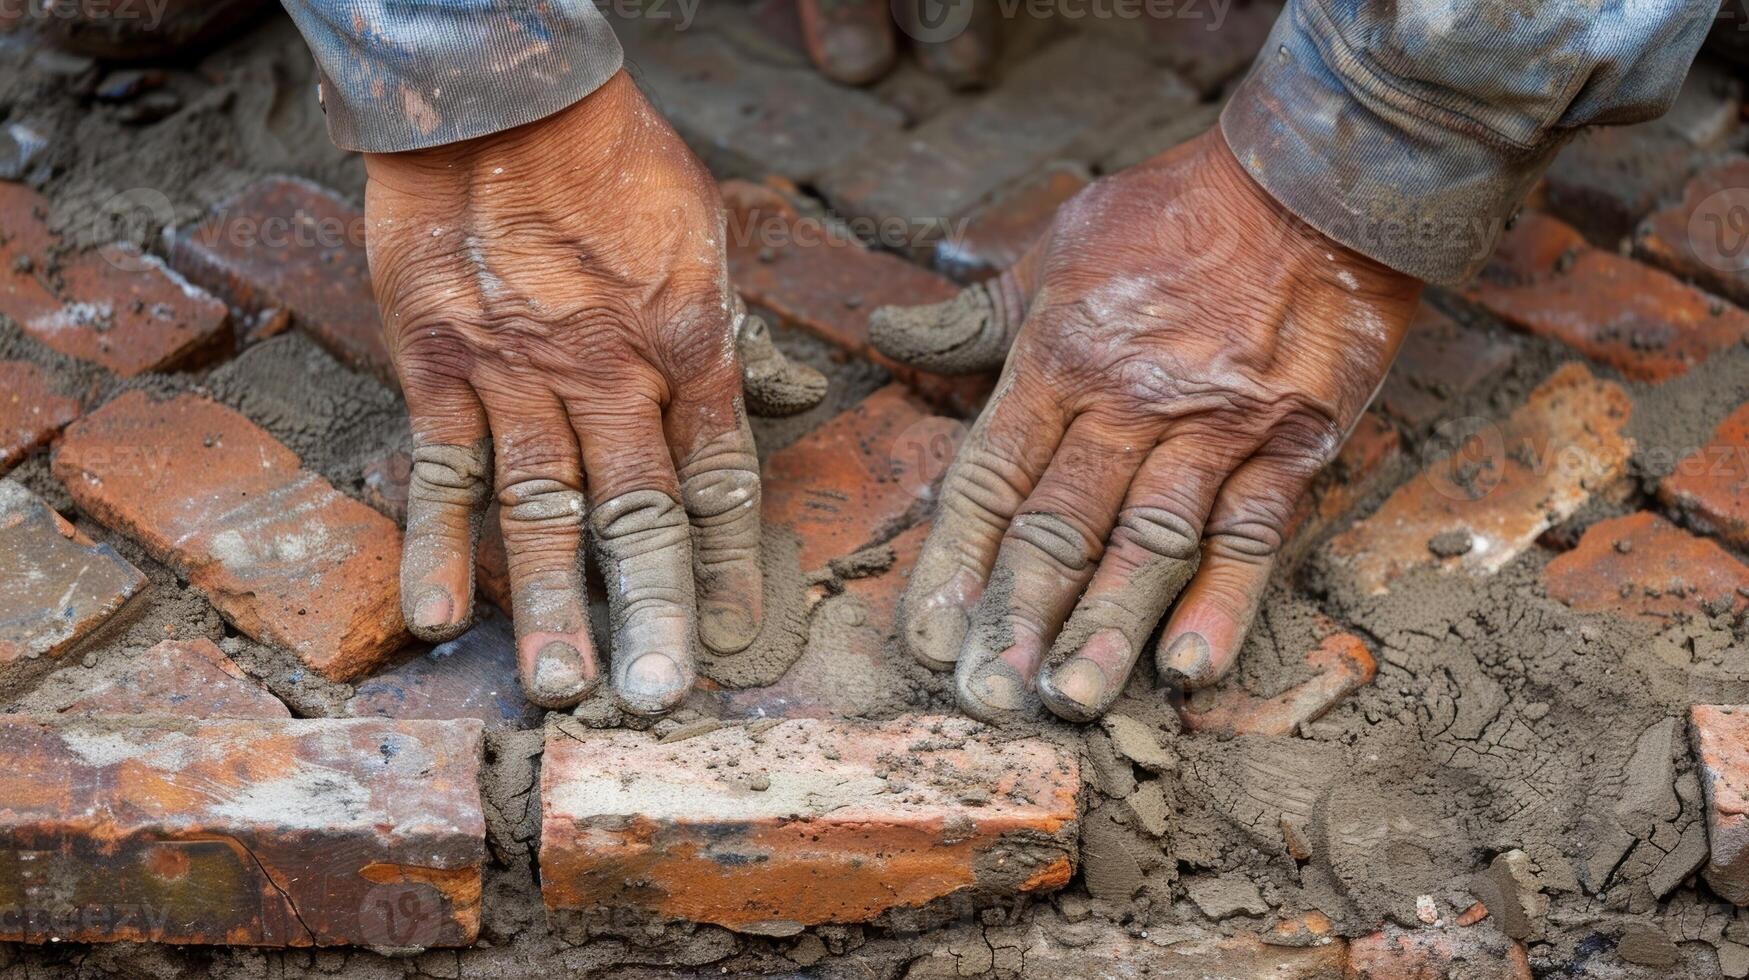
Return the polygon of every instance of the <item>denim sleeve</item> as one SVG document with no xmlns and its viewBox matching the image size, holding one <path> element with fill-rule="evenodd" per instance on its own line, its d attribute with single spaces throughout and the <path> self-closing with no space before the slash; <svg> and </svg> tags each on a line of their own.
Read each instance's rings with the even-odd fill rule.
<svg viewBox="0 0 1749 980">
<path fill-rule="evenodd" d="M 508 129 L 561 111 L 596 89 L 621 68 L 621 45 L 591 0 L 282 0 L 315 55 L 330 135 L 340 148 L 369 152 L 394 152 L 451 143 Z"/>
<path fill-rule="evenodd" d="M 1283 205 L 1323 233 L 1392 267 L 1438 284 L 1461 283 L 1485 262 L 1509 216 L 1570 136 L 1584 126 L 1645 121 L 1668 109 L 1717 11 L 1718 0 L 1289 0 L 1257 60 L 1222 114 L 1222 131 L 1243 166 Z"/>
</svg>

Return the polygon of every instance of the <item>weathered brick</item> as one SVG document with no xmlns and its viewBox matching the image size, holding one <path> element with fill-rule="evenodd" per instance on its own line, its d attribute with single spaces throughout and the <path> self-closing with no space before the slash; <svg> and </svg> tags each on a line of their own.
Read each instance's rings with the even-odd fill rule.
<svg viewBox="0 0 1749 980">
<path fill-rule="evenodd" d="M 59 352 L 96 364 L 122 377 L 199 366 L 223 354 L 232 342 L 226 305 L 183 279 L 157 259 L 125 244 L 115 244 L 62 261 L 55 271 L 59 286 L 45 305 L 10 313 L 35 339 Z"/>
<path fill-rule="evenodd" d="M 0 688 L 12 687 L 50 667 L 51 660 L 77 645 L 145 589 L 147 579 L 108 545 L 94 545 L 19 482 L 0 478 L 0 592 Z"/>
<path fill-rule="evenodd" d="M 1743 208 L 1749 207 L 1749 158 L 1738 156 L 1701 172 L 1687 183 L 1678 202 L 1654 212 L 1635 232 L 1635 251 L 1638 256 L 1739 304 L 1749 304 L 1749 254 L 1745 253 L 1741 232 Z"/>
<path fill-rule="evenodd" d="M 834 85 L 805 64 L 776 65 L 744 55 L 725 40 L 709 33 L 630 24 L 621 33 L 629 67 L 645 92 L 716 175 L 727 177 L 759 177 L 772 172 L 807 183 L 846 161 L 882 152 L 885 141 L 902 139 L 903 113 L 865 92 Z"/>
<path fill-rule="evenodd" d="M 1073 37 L 1053 45 L 1017 68 L 999 87 L 977 99 L 944 111 L 880 152 L 866 154 L 825 175 L 818 183 L 832 204 L 844 214 L 871 219 L 903 218 L 924 232 L 942 233 L 947 222 L 965 215 L 1005 187 L 1036 173 L 1051 161 L 1090 159 L 1105 149 L 1113 128 L 1142 107 L 1155 112 L 1168 105 L 1193 106 L 1197 96 L 1172 72 L 1149 65 L 1141 56 L 1093 37 Z"/>
<path fill-rule="evenodd" d="M 78 416 L 80 401 L 60 393 L 45 374 L 34 365 L 21 361 L 0 361 L 0 475 L 4 473 L 37 449 L 47 444 L 62 427 Z"/>
<path fill-rule="evenodd" d="M 1709 443 L 1678 462 L 1673 472 L 1660 485 L 1659 496 L 1668 506 L 1680 509 L 1692 525 L 1724 538 L 1741 548 L 1749 548 L 1749 403 L 1737 409 L 1720 424 Z"/>
<path fill-rule="evenodd" d="M 1749 706 L 1696 706 L 1691 709 L 1692 738 L 1699 761 L 1706 801 L 1710 855 L 1704 874 L 1713 891 L 1734 904 L 1749 906 Z"/>
<path fill-rule="evenodd" d="M 462 635 L 359 683 L 343 709 L 348 716 L 377 716 L 401 719 L 434 719 L 476 718 L 490 727 L 528 727 L 538 723 L 544 712 L 526 701 L 517 675 L 515 640 L 508 617 L 490 614 Z"/>
<path fill-rule="evenodd" d="M 1576 547 L 1552 559 L 1543 572 L 1548 595 L 1584 612 L 1608 612 L 1658 623 L 1680 616 L 1701 614 L 1709 610 L 1738 611 L 1749 605 L 1749 568 L 1712 541 L 1690 534 L 1653 513 L 1641 512 L 1598 522 L 1587 529 Z"/>
<path fill-rule="evenodd" d="M 902 530 L 920 519 L 939 477 L 958 445 L 964 426 L 933 415 L 900 385 L 889 385 L 768 459 L 764 467 L 763 514 L 767 524 L 792 530 L 801 540 L 800 563 L 804 570 L 813 570 Z"/>
<path fill-rule="evenodd" d="M 1387 419 L 1375 412 L 1364 412 L 1336 456 L 1316 478 L 1309 492 L 1298 502 L 1283 555 L 1284 564 L 1292 566 L 1358 503 L 1387 485 L 1398 476 L 1403 459 L 1401 436 Z"/>
<path fill-rule="evenodd" d="M 366 464 L 362 473 L 363 490 L 366 501 L 401 526 L 406 521 L 412 462 L 409 453 L 402 451 L 395 451 Z"/>
<path fill-rule="evenodd" d="M 1486 574 L 1495 572 L 1532 545 L 1541 533 L 1568 517 L 1593 496 L 1614 488 L 1623 477 L 1633 442 L 1624 432 L 1632 404 L 1618 385 L 1596 379 L 1583 366 L 1569 362 L 1538 387 L 1503 425 L 1488 424 L 1397 490 L 1372 514 L 1332 539 L 1325 551 L 1330 566 L 1364 592 L 1383 593 L 1400 574 L 1419 568 Z"/>
<path fill-rule="evenodd" d="M 1229 6 L 1224 17 L 1216 18 L 1214 8 L 1181 7 L 1174 15 L 1144 17 L 1146 50 L 1149 57 L 1176 70 L 1203 96 L 1211 96 L 1221 89 L 1224 83 L 1249 66 L 1270 32 L 1281 10 L 1281 4 L 1270 0 L 1245 0 Z M 1106 23 L 1123 24 L 1120 19 L 1108 19 Z"/>
<path fill-rule="evenodd" d="M 1490 924 L 1484 923 L 1469 927 L 1404 930 L 1395 926 L 1349 942 L 1347 980 L 1445 980 L 1460 977 L 1464 980 L 1530 980 L 1529 960 L 1525 949 Z"/>
<path fill-rule="evenodd" d="M 998 930 L 977 933 L 974 942 L 956 946 L 943 945 L 909 965 L 905 980 L 954 980 L 976 976 L 1062 977 L 1107 980 L 1138 978 L 1161 980 L 1340 980 L 1345 962 L 1345 942 L 1332 936 L 1304 947 L 1271 945 L 1246 932 L 1231 936 L 1185 926 L 1140 931 L 1092 917 L 1072 925 L 1033 925 L 1017 937 Z"/>
<path fill-rule="evenodd" d="M 1429 306 L 1423 305 L 1410 325 L 1405 341 L 1382 389 L 1379 404 L 1387 414 L 1415 427 L 1439 418 L 1451 400 L 1463 396 L 1485 380 L 1499 375 L 1514 361 L 1518 348 L 1510 336 L 1464 326 Z"/>
<path fill-rule="evenodd" d="M 658 916 L 759 932 L 799 924 L 866 922 L 890 910 L 917 907 L 952 895 L 1044 893 L 1069 882 L 1076 854 L 1078 767 L 1076 756 L 1044 738 L 994 739 L 977 723 L 956 717 L 913 717 L 876 725 L 796 719 L 768 727 L 733 726 L 663 746 L 650 734 L 621 730 L 590 731 L 568 722 L 549 730 L 542 768 L 541 879 L 548 910 L 643 910 Z"/>
<path fill-rule="evenodd" d="M 192 720 L 145 716 L 54 718 L 0 715 L 0 828 L 8 848 L 0 868 L 0 941 L 134 941 L 281 946 L 459 946 L 473 942 L 479 924 L 485 825 L 477 786 L 482 734 L 478 723 L 362 720 Z"/>
<path fill-rule="evenodd" d="M 1465 295 L 1517 328 L 1566 344 L 1636 380 L 1660 381 L 1679 376 L 1714 353 L 1740 343 L 1749 333 L 1749 313 L 1642 263 L 1590 246 L 1574 228 L 1546 215 L 1526 211 L 1503 240 L 1497 252 Z"/>
<path fill-rule="evenodd" d="M 1073 164 L 1057 164 L 1024 184 L 1002 194 L 970 215 L 965 222 L 936 245 L 933 262 L 937 270 L 963 284 L 986 279 L 1014 265 L 1048 229 L 1059 207 L 1091 183 L 1084 167 Z"/>
<path fill-rule="evenodd" d="M 321 477 L 301 468 L 298 457 L 237 412 L 192 394 L 157 403 L 143 391 L 128 392 L 67 428 L 52 469 L 84 511 L 139 542 L 156 558 L 179 571 L 245 634 L 290 650 L 325 678 L 351 681 L 373 669 L 406 641 L 398 599 L 400 534 L 391 521 L 362 504 L 341 495 Z"/>
<path fill-rule="evenodd" d="M 990 379 L 979 377 L 950 378 L 921 371 L 889 359 L 869 345 L 869 317 L 882 306 L 935 303 L 956 296 L 959 287 L 941 276 L 889 254 L 873 251 L 821 219 L 803 215 L 778 191 L 768 186 L 732 181 L 722 185 L 730 221 L 728 256 L 731 276 L 741 297 L 750 305 L 770 314 L 774 321 L 806 331 L 882 366 L 934 403 L 958 414 L 971 414 L 991 389 Z"/>
<path fill-rule="evenodd" d="M 192 227 L 166 229 L 166 247 L 172 265 L 188 278 L 260 321 L 272 320 L 276 311 L 288 311 L 295 323 L 345 363 L 396 383 L 371 285 L 364 247 L 363 215 L 332 192 L 304 179 L 272 177 L 257 181 Z"/>
<path fill-rule="evenodd" d="M 1334 633 L 1306 655 L 1307 665 L 1317 672 L 1311 677 L 1269 698 L 1248 692 L 1235 678 L 1218 687 L 1196 693 L 1182 705 L 1180 713 L 1187 729 L 1242 735 L 1289 735 L 1301 725 L 1315 720 L 1348 695 L 1373 680 L 1377 664 L 1361 639 L 1348 633 Z"/>
<path fill-rule="evenodd" d="M 199 638 L 191 641 L 166 640 L 135 656 L 112 652 L 90 669 L 82 667 L 50 676 L 34 694 L 46 710 L 70 716 L 145 714 L 190 718 L 274 719 L 291 717 L 286 706 L 246 673 L 209 639 Z"/>
</svg>

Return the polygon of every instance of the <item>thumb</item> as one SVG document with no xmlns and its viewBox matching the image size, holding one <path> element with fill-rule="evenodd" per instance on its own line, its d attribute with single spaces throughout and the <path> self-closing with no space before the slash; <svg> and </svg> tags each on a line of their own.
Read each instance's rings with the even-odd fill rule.
<svg viewBox="0 0 1749 980">
<path fill-rule="evenodd" d="M 813 408 L 823 400 L 829 384 L 824 375 L 808 365 L 791 361 L 776 347 L 764 319 L 747 313 L 739 322 L 737 341 L 742 367 L 743 391 L 747 408 L 752 414 L 764 417 L 785 417 Z"/>
<path fill-rule="evenodd" d="M 873 312 L 870 322 L 870 341 L 878 351 L 898 361 L 936 374 L 959 375 L 992 371 L 1001 367 L 1025 317 L 1031 297 L 1033 272 L 1040 262 L 1041 246 L 1035 246 L 1017 265 L 989 281 L 969 286 L 951 299 L 938 303 L 911 307 L 884 307 Z"/>
</svg>

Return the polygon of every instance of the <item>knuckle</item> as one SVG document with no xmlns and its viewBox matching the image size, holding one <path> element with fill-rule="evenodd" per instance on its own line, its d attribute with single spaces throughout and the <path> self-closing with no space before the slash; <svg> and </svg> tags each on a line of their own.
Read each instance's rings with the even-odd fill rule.
<svg viewBox="0 0 1749 980">
<path fill-rule="evenodd" d="M 489 489 L 483 446 L 428 445 L 416 447 L 413 452 L 408 498 L 431 502 L 472 505 L 484 501 Z"/>
<path fill-rule="evenodd" d="M 533 478 L 506 483 L 501 489 L 498 496 L 504 520 L 513 526 L 574 526 L 582 521 L 584 513 L 584 499 L 581 492 L 556 480 Z"/>
<path fill-rule="evenodd" d="M 1207 537 L 1207 545 L 1211 554 L 1242 561 L 1257 562 L 1269 560 L 1279 553 L 1284 543 L 1279 523 L 1268 520 L 1236 520 L 1211 529 Z"/>
<path fill-rule="evenodd" d="M 1078 571 L 1085 569 L 1097 559 L 1101 545 L 1087 529 L 1077 522 L 1054 513 L 1027 513 L 1016 516 L 1010 526 L 1008 533 L 1011 539 L 1028 545 L 1065 570 Z"/>
<path fill-rule="evenodd" d="M 591 513 L 591 527 L 600 546 L 621 561 L 662 549 L 687 544 L 689 532 L 686 515 L 681 505 L 666 493 L 655 490 L 634 490 L 606 501 Z"/>
<path fill-rule="evenodd" d="M 984 523 L 998 530 L 1003 529 L 1025 496 L 1023 489 L 1017 485 L 1017 478 L 1011 474 L 1014 468 L 999 456 L 981 447 L 969 448 L 950 469 L 943 486 L 942 508 L 951 514 Z"/>
<path fill-rule="evenodd" d="M 1120 515 L 1117 532 L 1152 556 L 1180 560 L 1190 560 L 1196 557 L 1199 547 L 1199 536 L 1196 523 L 1165 507 L 1144 505 L 1125 509 Z"/>
<path fill-rule="evenodd" d="M 682 496 L 688 513 L 702 529 L 710 529 L 743 520 L 758 518 L 761 500 L 761 484 L 756 470 L 739 466 L 725 466 L 700 470 L 683 477 L 681 483 Z"/>
</svg>

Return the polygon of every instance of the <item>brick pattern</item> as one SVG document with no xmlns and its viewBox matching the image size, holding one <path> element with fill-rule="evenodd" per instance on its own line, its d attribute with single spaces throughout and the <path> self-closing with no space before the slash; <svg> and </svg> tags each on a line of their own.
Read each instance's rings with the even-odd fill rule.
<svg viewBox="0 0 1749 980">
<path fill-rule="evenodd" d="M 1720 424 L 1709 443 L 1685 457 L 1659 486 L 1659 497 L 1665 504 L 1682 512 L 1689 522 L 1742 548 L 1749 548 L 1749 403 L 1737 409 Z"/>
<path fill-rule="evenodd" d="M 1486 380 L 1506 371 L 1516 358 L 1517 346 L 1509 337 L 1461 325 L 1433 308 L 1423 305 L 1410 325 L 1402 348 L 1382 387 L 1379 404 L 1385 413 L 1412 426 L 1424 425 L 1440 417 L 1451 400 L 1464 396 Z"/>
<path fill-rule="evenodd" d="M 977 210 L 966 220 L 958 233 L 950 234 L 935 246 L 934 265 L 940 272 L 963 284 L 987 279 L 1014 265 L 1048 230 L 1058 208 L 1086 187 L 1091 181 L 1085 169 L 1075 164 L 1056 164 L 1039 175 Z"/>
<path fill-rule="evenodd" d="M 1550 596 L 1584 612 L 1609 612 L 1657 623 L 1712 611 L 1737 613 L 1749 606 L 1749 568 L 1712 541 L 1688 533 L 1653 513 L 1641 512 L 1592 524 L 1574 549 L 1559 555 L 1544 568 L 1544 582 Z"/>
<path fill-rule="evenodd" d="M 1742 221 L 1740 208 L 1749 204 L 1749 157 L 1738 156 L 1699 173 L 1685 185 L 1679 201 L 1653 213 L 1638 228 L 1633 242 L 1636 255 L 1737 303 L 1749 305 L 1749 267 L 1736 236 Z"/>
<path fill-rule="evenodd" d="M 108 656 L 92 671 L 81 671 L 81 682 L 51 705 L 57 714 L 82 716 L 147 714 L 189 718 L 282 719 L 291 717 L 289 709 L 257 681 L 246 674 L 209 639 L 201 638 L 190 641 L 166 640 L 133 657 Z"/>
<path fill-rule="evenodd" d="M 116 941 L 283 946 L 450 946 L 471 944 L 478 933 L 485 829 L 478 788 L 481 730 L 474 722 L 389 722 L 374 720 L 189 720 L 131 716 L 94 719 L 0 716 L 0 829 L 10 853 L 0 865 L 0 906 L 24 913 L 0 918 L 0 942 Z"/>
<path fill-rule="evenodd" d="M 0 688 L 10 687 L 47 667 L 52 659 L 77 646 L 145 589 L 146 577 L 107 545 L 94 545 L 25 487 L 9 479 L 0 479 L 0 580 Z"/>
<path fill-rule="evenodd" d="M 1700 706 L 1692 707 L 1690 717 L 1694 746 L 1699 762 L 1707 809 L 1707 824 L 1710 855 L 1703 875 L 1716 894 L 1739 906 L 1749 906 L 1749 706 Z"/>
<path fill-rule="evenodd" d="M 801 719 L 771 725 L 727 727 L 662 747 L 647 733 L 549 728 L 541 777 L 543 813 L 540 862 L 543 892 L 548 910 L 641 909 L 659 916 L 753 930 L 783 925 L 866 922 L 888 910 L 915 907 L 972 889 L 1005 894 L 1041 893 L 1068 883 L 1075 858 L 1079 778 L 1076 757 L 1043 738 L 994 739 L 968 719 L 913 717 L 874 726 Z"/>
<path fill-rule="evenodd" d="M 1591 497 L 1612 490 L 1624 476 L 1633 441 L 1624 432 L 1632 404 L 1620 386 L 1594 378 L 1583 366 L 1569 363 L 1557 370 L 1500 426 L 1489 425 L 1394 492 L 1375 513 L 1333 538 L 1325 550 L 1330 566 L 1364 592 L 1383 593 L 1400 574 L 1419 568 L 1486 574 L 1495 572 L 1532 545 L 1545 530 L 1570 516 Z"/>
<path fill-rule="evenodd" d="M 1543 214 L 1523 213 L 1477 280 L 1465 290 L 1465 295 L 1515 327 L 1566 344 L 1638 381 L 1662 381 L 1679 376 L 1711 355 L 1749 338 L 1749 313 L 1644 264 L 1589 245 L 1575 229 Z"/>
<path fill-rule="evenodd" d="M 374 374 L 392 386 L 395 379 L 372 290 L 363 246 L 363 215 L 331 191 L 299 178 L 273 177 L 256 182 L 192 227 L 167 229 L 165 245 L 172 265 L 190 280 L 220 296 L 258 322 L 274 320 L 276 310 L 289 314 L 295 323 L 346 364 Z"/>
<path fill-rule="evenodd" d="M 1306 662 L 1316 673 L 1312 677 L 1272 697 L 1261 697 L 1245 690 L 1236 679 L 1193 696 L 1181 706 L 1180 714 L 1187 730 L 1238 735 L 1290 735 L 1301 725 L 1315 720 L 1348 695 L 1373 680 L 1377 669 L 1375 660 L 1363 641 L 1349 633 L 1334 633 L 1306 655 Z"/>
<path fill-rule="evenodd" d="M 68 427 L 52 469 L 84 512 L 140 542 L 154 557 L 176 569 L 246 635 L 290 650 L 324 677 L 345 682 L 369 672 L 406 641 L 398 597 L 400 534 L 391 521 L 366 506 L 339 494 L 321 477 L 302 469 L 296 456 L 238 413 L 197 396 L 183 395 L 162 403 L 137 390 L 124 395 Z"/>
<path fill-rule="evenodd" d="M 0 476 L 34 451 L 46 445 L 59 430 L 78 415 L 80 404 L 78 399 L 61 394 L 39 368 L 24 361 L 0 361 Z"/>
</svg>

